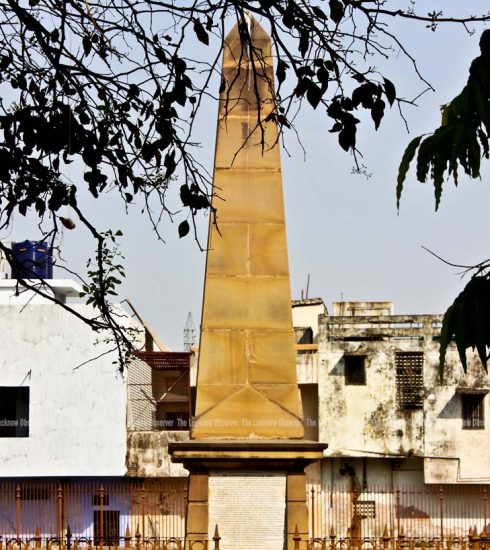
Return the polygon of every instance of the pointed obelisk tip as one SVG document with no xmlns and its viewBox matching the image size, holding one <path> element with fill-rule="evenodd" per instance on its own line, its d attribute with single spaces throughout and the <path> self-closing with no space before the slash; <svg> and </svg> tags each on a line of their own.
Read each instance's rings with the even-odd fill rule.
<svg viewBox="0 0 490 550">
<path fill-rule="evenodd" d="M 248 26 L 250 36 L 253 42 L 260 40 L 266 40 L 271 41 L 270 36 L 253 16 L 248 12 L 246 12 L 244 20 L 235 24 L 226 37 L 225 41 L 228 42 L 236 40 L 240 40 L 240 33 L 239 26 L 243 24 Z"/>
</svg>

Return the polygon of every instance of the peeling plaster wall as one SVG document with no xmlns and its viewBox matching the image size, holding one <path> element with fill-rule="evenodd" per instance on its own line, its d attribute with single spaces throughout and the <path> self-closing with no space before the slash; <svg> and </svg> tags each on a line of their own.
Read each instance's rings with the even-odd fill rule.
<svg viewBox="0 0 490 550">
<path fill-rule="evenodd" d="M 371 454 L 403 456 L 409 454 L 421 455 L 423 451 L 423 412 L 418 410 L 399 411 L 396 402 L 396 388 L 394 364 L 396 351 L 419 351 L 418 347 L 410 342 L 391 344 L 380 342 L 320 342 L 320 357 L 319 378 L 320 440 L 329 442 L 328 454 L 336 456 L 362 456 Z M 345 354 L 358 354 L 365 355 L 366 385 L 345 385 L 344 358 Z"/>
<path fill-rule="evenodd" d="M 369 318 L 363 319 L 362 324 L 342 334 L 349 340 L 331 338 L 329 323 L 335 322 L 335 318 L 323 316 L 320 322 L 318 361 L 319 423 L 319 439 L 330 444 L 325 455 L 332 456 L 414 456 L 425 457 L 425 483 L 490 483 L 490 455 L 485 452 L 475 453 L 475 449 L 484 449 L 488 443 L 490 434 L 489 395 L 484 398 L 486 429 L 472 430 L 462 429 L 462 412 L 461 397 L 456 391 L 457 387 L 490 388 L 490 381 L 474 353 L 468 353 L 468 374 L 464 374 L 454 345 L 449 346 L 445 379 L 441 386 L 438 377 L 439 346 L 433 337 L 439 334 L 440 316 L 416 316 L 412 335 L 387 337 L 386 326 L 375 325 L 369 330 Z M 419 410 L 399 410 L 396 397 L 395 356 L 397 352 L 424 352 L 423 385 L 423 408 Z M 344 357 L 347 353 L 366 355 L 366 385 L 345 385 Z M 375 339 L 376 332 L 382 336 L 378 340 L 369 341 L 359 335 L 368 333 Z M 402 334 L 394 328 L 393 334 Z M 297 371 L 302 372 L 303 367 L 299 366 Z"/>
<path fill-rule="evenodd" d="M 402 483 L 420 483 L 424 479 L 425 483 L 490 483 L 490 456 L 485 450 L 490 440 L 490 394 L 484 397 L 485 429 L 463 429 L 462 412 L 462 398 L 457 388 L 490 389 L 490 380 L 475 353 L 468 351 L 468 374 L 463 373 L 455 345 L 451 344 L 448 348 L 444 381 L 440 383 L 438 375 L 439 351 L 438 337 L 440 332 L 441 315 L 401 316 L 383 315 L 376 311 L 376 316 L 319 316 L 318 351 L 297 352 L 297 375 L 299 384 L 318 384 L 319 440 L 329 444 L 325 455 L 331 457 L 366 457 L 370 468 L 381 468 L 380 480 L 386 481 L 391 474 L 391 462 L 408 457 L 419 457 L 419 471 L 412 474 L 396 473 Z M 399 410 L 397 399 L 395 356 L 396 352 L 424 352 L 423 379 L 423 407 L 419 409 Z M 365 355 L 366 385 L 346 385 L 344 358 L 346 354 Z M 300 308 L 302 313 L 301 326 L 315 323 L 317 312 L 313 306 Z M 392 304 L 386 301 L 383 305 L 392 311 Z M 374 307 L 372 303 L 362 303 L 361 311 L 366 306 Z M 323 467 L 321 477 L 324 482 L 326 473 Z"/>
<path fill-rule="evenodd" d="M 0 305 L 1 354 L 0 359 L 0 386 L 30 386 L 29 421 L 29 436 L 24 438 L 2 438 L 0 446 L 0 475 L 5 477 L 38 476 L 116 476 L 125 474 L 126 436 L 126 388 L 125 381 L 113 363 L 117 358 L 114 352 L 102 355 L 112 347 L 87 327 L 84 323 L 54 304 L 29 304 L 22 310 L 22 305 Z M 93 308 L 82 305 L 73 305 L 74 309 L 87 316 L 94 315 Z M 132 323 L 121 308 L 119 313 L 128 323 Z M 95 359 L 77 369 L 78 366 L 91 359 Z"/>
<path fill-rule="evenodd" d="M 189 439 L 189 431 L 138 431 L 136 432 L 128 432 L 127 445 L 127 461 L 128 475 L 135 477 L 184 477 L 188 476 L 188 471 L 180 464 L 172 463 L 168 450 L 168 443 L 176 441 L 184 441 Z"/>
<path fill-rule="evenodd" d="M 452 345 L 446 360 L 446 371 L 443 384 L 440 385 L 437 374 L 438 349 L 430 349 L 427 359 L 433 367 L 426 370 L 424 380 L 429 391 L 436 398 L 432 404 L 429 400 L 425 400 L 427 434 L 426 438 L 425 453 L 427 458 L 424 465 L 426 482 L 433 483 L 447 482 L 454 483 L 490 483 L 490 456 L 488 452 L 488 444 L 490 440 L 490 394 L 483 398 L 485 429 L 462 429 L 462 396 L 455 391 L 457 387 L 470 388 L 490 388 L 490 378 L 485 372 L 476 354 L 471 350 L 467 352 L 468 370 L 466 374 L 463 372 L 455 346 Z"/>
</svg>

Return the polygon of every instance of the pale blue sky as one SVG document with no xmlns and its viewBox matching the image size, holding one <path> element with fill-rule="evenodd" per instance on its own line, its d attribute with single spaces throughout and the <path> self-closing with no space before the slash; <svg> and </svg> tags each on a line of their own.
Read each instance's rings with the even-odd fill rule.
<svg viewBox="0 0 490 550">
<path fill-rule="evenodd" d="M 439 107 L 459 92 L 465 83 L 470 62 L 478 53 L 478 42 L 482 26 L 472 38 L 460 27 L 440 27 L 435 34 L 420 24 L 396 24 L 412 54 L 417 58 L 420 70 L 436 89 L 436 93 L 427 93 L 418 102 L 418 108 L 406 108 L 411 134 L 407 134 L 396 108 L 386 112 L 378 133 L 369 119 L 359 128 L 358 143 L 371 178 L 351 174 L 352 158 L 337 145 L 336 136 L 328 133 L 331 123 L 307 105 L 297 120 L 297 126 L 306 154 L 306 159 L 292 136 L 286 139 L 290 155 L 282 154 L 292 296 L 298 299 L 310 273 L 311 277 L 309 297 L 323 297 L 327 307 L 342 296 L 346 300 L 394 300 L 396 313 L 441 313 L 464 286 L 454 269 L 443 264 L 421 249 L 425 245 L 449 260 L 459 263 L 473 263 L 490 255 L 489 226 L 490 184 L 484 174 L 483 181 L 468 182 L 462 175 L 457 190 L 451 182 L 446 183 L 439 212 L 435 214 L 432 185 L 417 183 L 412 170 L 407 178 L 399 214 L 396 209 L 395 189 L 397 168 L 405 147 L 413 135 L 431 131 L 440 121 Z M 87 207 L 100 229 L 111 227 L 124 230 L 123 251 L 126 258 L 126 279 L 121 292 L 121 299 L 128 297 L 171 348 L 176 350 L 182 348 L 182 332 L 190 310 L 198 327 L 200 320 L 205 256 L 190 237 L 178 240 L 177 226 L 183 215 L 177 216 L 174 224 L 163 222 L 162 232 L 167 238 L 165 245 L 156 241 L 146 220 L 134 206 L 128 216 L 107 197 L 98 203 L 87 198 Z M 399 96 L 412 97 L 423 88 L 401 54 L 384 64 L 374 58 L 371 63 L 383 68 L 384 74 L 396 84 Z M 85 270 L 86 259 L 92 252 L 93 242 L 78 228 L 63 235 L 62 249 L 71 269 Z M 218 104 L 209 103 L 197 129 L 202 144 L 201 159 L 211 171 L 214 151 L 214 129 Z M 31 221 L 18 219 L 10 235 L 0 235 L 15 240 L 39 237 Z M 431 9 L 444 9 L 458 2 L 417 2 Z M 488 9 L 487 1 L 469 2 L 474 13 Z M 202 241 L 206 242 L 207 218 L 200 222 Z M 69 175 L 74 182 L 82 178 L 75 170 Z M 483 173 L 490 174 L 486 165 Z"/>
</svg>

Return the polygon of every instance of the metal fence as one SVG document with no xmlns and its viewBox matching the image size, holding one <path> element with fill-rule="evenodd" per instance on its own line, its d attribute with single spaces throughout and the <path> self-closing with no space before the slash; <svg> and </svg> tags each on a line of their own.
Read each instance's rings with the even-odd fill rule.
<svg viewBox="0 0 490 550">
<path fill-rule="evenodd" d="M 333 530 L 328 537 L 314 539 L 301 537 L 297 530 L 291 541 L 293 550 L 490 550 L 490 542 L 485 531 L 480 535 L 474 530 L 470 530 L 467 536 L 457 537 L 432 538 L 428 537 L 407 537 L 402 534 L 398 537 L 390 536 L 387 530 L 379 537 L 365 537 L 361 538 L 351 537 L 337 537 Z"/>
<path fill-rule="evenodd" d="M 483 485 L 461 486 L 432 486 L 428 485 L 391 487 L 381 486 L 369 486 L 362 490 L 351 490 L 346 486 L 310 486 L 308 491 L 310 532 L 311 537 L 329 537 L 332 528 L 337 536 L 362 538 L 367 537 L 381 537 L 386 529 L 390 536 L 397 536 L 401 533 L 408 537 L 435 537 L 440 538 L 467 536 L 470 529 L 476 528 L 479 533 L 485 528 L 490 534 L 488 500 L 488 487 Z"/>
<path fill-rule="evenodd" d="M 118 480 L 92 481 L 0 481 L 0 535 L 3 540 L 40 537 L 45 540 L 55 537 L 64 538 L 69 525 L 72 537 L 87 539 L 97 546 L 102 541 L 110 543 L 120 541 L 126 536 L 140 536 L 141 540 L 154 539 L 181 538 L 185 537 L 185 520 L 187 500 L 187 480 L 181 477 L 153 481 Z"/>
</svg>

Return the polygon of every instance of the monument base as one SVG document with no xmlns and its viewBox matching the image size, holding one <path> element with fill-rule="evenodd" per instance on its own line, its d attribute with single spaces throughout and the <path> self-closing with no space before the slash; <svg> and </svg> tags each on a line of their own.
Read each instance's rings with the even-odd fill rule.
<svg viewBox="0 0 490 550">
<path fill-rule="evenodd" d="M 168 443 L 173 462 L 181 462 L 190 471 L 186 528 L 186 548 L 190 547 L 191 540 L 200 540 L 212 537 L 217 524 L 223 549 L 229 550 L 259 547 L 264 550 L 281 550 L 294 548 L 293 538 L 296 528 L 303 538 L 308 538 L 308 518 L 305 467 L 315 461 L 322 458 L 326 444 L 301 440 L 216 440 L 192 441 Z"/>
</svg>

